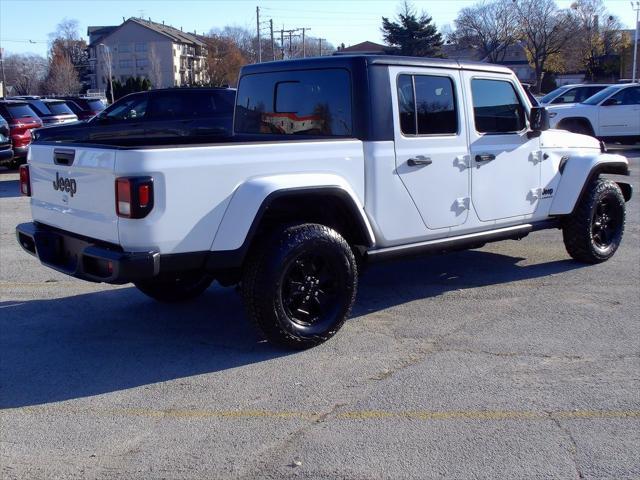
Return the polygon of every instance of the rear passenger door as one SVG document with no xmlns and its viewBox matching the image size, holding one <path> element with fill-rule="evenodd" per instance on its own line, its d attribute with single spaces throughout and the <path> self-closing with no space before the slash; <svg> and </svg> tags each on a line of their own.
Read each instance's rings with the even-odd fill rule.
<svg viewBox="0 0 640 480">
<path fill-rule="evenodd" d="M 539 137 L 529 138 L 524 94 L 509 76 L 498 76 L 478 75 L 473 72 L 464 72 L 469 98 L 468 107 L 470 150 L 472 165 L 471 181 L 472 203 L 480 220 L 487 222 L 505 220 L 506 223 L 519 217 L 532 215 L 537 207 L 539 197 L 541 152 Z"/>
<path fill-rule="evenodd" d="M 599 125 L 599 131 L 597 132 L 599 136 L 636 136 L 640 135 L 640 87 L 628 87 L 623 89 L 603 102 L 598 109 Z"/>
<path fill-rule="evenodd" d="M 428 229 L 442 229 L 463 224 L 467 220 L 469 205 L 469 163 L 466 125 L 464 121 L 461 83 L 459 71 L 445 71 L 437 69 L 408 69 L 404 67 L 389 67 L 394 115 L 394 135 L 396 154 L 396 171 L 412 198 Z"/>
</svg>

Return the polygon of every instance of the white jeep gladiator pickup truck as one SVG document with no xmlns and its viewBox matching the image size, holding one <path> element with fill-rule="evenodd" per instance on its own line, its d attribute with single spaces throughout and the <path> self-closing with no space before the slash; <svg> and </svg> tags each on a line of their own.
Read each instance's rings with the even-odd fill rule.
<svg viewBox="0 0 640 480">
<path fill-rule="evenodd" d="M 437 253 L 455 249 L 478 247 L 490 241 L 521 238 L 538 229 L 561 228 L 568 253 L 580 262 L 595 263 L 610 259 L 622 241 L 626 204 L 633 191 L 628 183 L 603 179 L 601 173 L 628 174 L 628 161 L 622 156 L 605 153 L 603 145 L 593 137 L 549 129 L 545 109 L 532 107 L 514 73 L 506 68 L 487 64 L 391 56 L 338 56 L 250 65 L 241 71 L 235 109 L 233 136 L 213 144 L 110 146 L 86 144 L 35 142 L 30 149 L 27 165 L 20 172 L 22 192 L 30 197 L 33 222 L 16 226 L 19 245 L 47 266 L 85 280 L 116 284 L 132 282 L 144 293 L 160 301 L 181 301 L 200 295 L 215 279 L 223 285 L 240 284 L 248 316 L 270 341 L 293 348 L 310 347 L 330 338 L 342 326 L 355 300 L 359 269 L 368 262 L 409 254 Z"/>
</svg>

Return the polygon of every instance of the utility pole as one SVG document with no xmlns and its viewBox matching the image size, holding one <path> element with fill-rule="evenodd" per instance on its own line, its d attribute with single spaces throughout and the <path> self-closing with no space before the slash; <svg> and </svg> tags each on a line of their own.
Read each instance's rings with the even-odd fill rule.
<svg viewBox="0 0 640 480">
<path fill-rule="evenodd" d="M 273 24 L 273 20 L 271 19 L 269 20 L 270 26 L 271 46 L 272 54 L 272 58 L 275 62 L 276 58 L 275 47 L 274 35 Z"/>
<path fill-rule="evenodd" d="M 632 79 L 632 83 L 635 83 L 637 78 L 637 56 L 639 35 L 640 23 L 640 0 L 636 0 L 631 2 L 631 7 L 635 10 L 636 14 L 635 37 L 634 46 L 633 44 L 634 51 L 633 58 Z"/>
<path fill-rule="evenodd" d="M 322 56 L 322 44 L 323 40 L 327 40 L 326 39 L 320 38 L 318 39 L 319 43 L 319 56 Z"/>
<path fill-rule="evenodd" d="M 292 58 L 292 38 L 293 30 L 289 30 L 288 32 L 289 36 L 289 58 Z"/>
<path fill-rule="evenodd" d="M 258 51 L 258 63 L 261 63 L 262 59 L 261 45 L 260 30 L 260 9 L 258 5 L 256 8 L 257 33 Z"/>
<path fill-rule="evenodd" d="M 306 31 L 308 31 L 312 29 L 310 28 L 304 28 L 303 26 L 302 31 L 302 44 L 303 58 L 306 58 L 306 44 L 305 35 Z"/>
<path fill-rule="evenodd" d="M 280 32 L 281 34 L 280 44 L 281 54 L 281 59 L 284 60 L 284 27 L 283 27 Z"/>
<path fill-rule="evenodd" d="M 2 77 L 2 89 L 0 92 L 0 96 L 5 98 L 6 94 L 6 87 L 7 89 L 4 62 L 4 50 L 1 46 L 0 49 L 0 62 Z"/>
</svg>

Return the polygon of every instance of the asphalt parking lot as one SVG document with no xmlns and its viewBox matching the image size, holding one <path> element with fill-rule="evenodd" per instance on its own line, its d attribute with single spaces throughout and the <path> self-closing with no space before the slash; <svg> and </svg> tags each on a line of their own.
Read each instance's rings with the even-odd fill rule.
<svg viewBox="0 0 640 480">
<path fill-rule="evenodd" d="M 361 279 L 358 301 L 350 320 L 335 338 L 318 348 L 296 353 L 280 351 L 259 340 L 245 321 L 238 292 L 215 285 L 194 303 L 178 306 L 157 305 L 130 285 L 115 287 L 79 282 L 45 268 L 17 247 L 13 231 L 16 224 L 30 219 L 27 199 L 18 196 L 17 174 L 0 170 L 0 469 L 2 479 L 105 478 L 460 478 L 640 479 L 640 203 L 638 199 L 640 151 L 629 151 L 636 197 L 628 204 L 627 228 L 622 247 L 610 262 L 595 266 L 580 265 L 567 257 L 558 231 L 537 232 L 523 240 L 498 243 L 477 250 L 374 266 Z"/>
</svg>

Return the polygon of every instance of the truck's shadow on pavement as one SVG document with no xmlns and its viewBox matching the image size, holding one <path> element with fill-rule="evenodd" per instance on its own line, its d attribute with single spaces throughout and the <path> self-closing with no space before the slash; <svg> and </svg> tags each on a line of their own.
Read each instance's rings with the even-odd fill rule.
<svg viewBox="0 0 640 480">
<path fill-rule="evenodd" d="M 293 353 L 275 348 L 260 340 L 245 319 L 239 295 L 234 290 L 214 287 L 193 303 L 178 305 L 163 305 L 150 300 L 133 288 L 123 288 L 48 300 L 0 301 L 0 408 L 28 406 L 91 396 L 194 375 L 219 371 L 263 361 Z M 453 289 L 462 289 L 534 278 L 578 268 L 579 264 L 567 260 L 524 266 L 516 265 L 520 258 L 480 251 L 469 251 L 434 257 L 373 266 L 361 280 L 359 298 L 352 317 L 422 298 L 436 296 Z"/>
<path fill-rule="evenodd" d="M 21 195 L 20 191 L 19 180 L 8 180 L 0 182 L 0 198 L 9 198 L 20 197 Z"/>
</svg>

